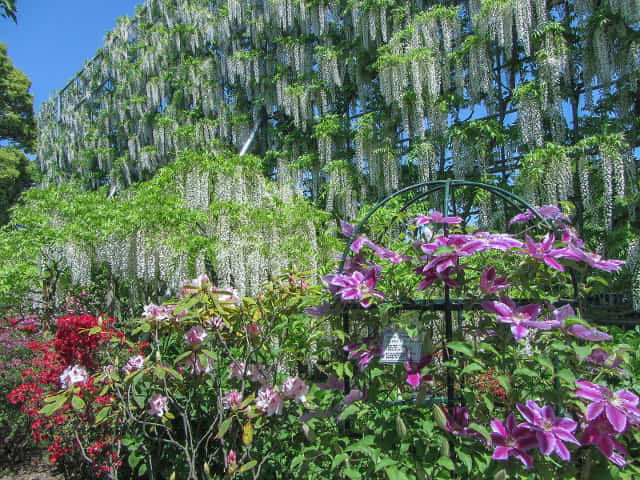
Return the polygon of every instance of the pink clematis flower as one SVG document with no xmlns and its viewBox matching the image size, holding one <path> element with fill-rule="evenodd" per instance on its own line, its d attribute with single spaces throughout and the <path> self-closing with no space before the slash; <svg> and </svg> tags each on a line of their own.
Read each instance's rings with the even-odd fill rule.
<svg viewBox="0 0 640 480">
<path fill-rule="evenodd" d="M 583 340 L 593 341 L 594 342 L 611 340 L 614 337 L 593 327 L 588 327 L 581 324 L 573 324 L 567 327 L 565 325 L 565 320 L 570 317 L 575 317 L 576 313 L 572 306 L 567 304 L 552 311 L 552 316 L 556 322 L 562 324 L 563 329 L 566 333 Z"/>
<path fill-rule="evenodd" d="M 495 448 L 492 458 L 495 460 L 506 460 L 511 456 L 515 457 L 523 463 L 527 468 L 531 468 L 533 459 L 526 451 L 538 446 L 538 441 L 535 433 L 528 429 L 516 424 L 515 416 L 511 413 L 507 419 L 506 426 L 500 421 L 496 419 L 492 420 L 491 424 L 493 432 L 490 435 L 492 440 L 492 444 Z"/>
<path fill-rule="evenodd" d="M 500 301 L 486 301 L 480 305 L 487 311 L 496 314 L 499 322 L 511 325 L 511 330 L 516 340 L 519 341 L 527 335 L 530 328 L 535 328 L 543 330 L 549 330 L 555 326 L 559 326 L 559 323 L 555 321 L 535 321 L 541 310 L 541 305 L 537 304 L 531 304 L 521 307 L 516 307 L 515 301 L 503 296 Z"/>
<path fill-rule="evenodd" d="M 563 249 L 563 255 L 567 258 L 577 261 L 583 261 L 592 267 L 606 272 L 619 271 L 622 265 L 623 265 L 627 262 L 620 260 L 604 260 L 601 255 L 583 250 L 578 246 L 572 243 L 569 243 L 566 249 Z"/>
<path fill-rule="evenodd" d="M 613 437 L 616 433 L 604 414 L 602 414 L 587 425 L 581 438 L 582 445 L 595 445 L 600 451 L 604 455 L 613 463 L 622 467 L 628 464 L 623 455 L 628 455 L 628 453 L 622 444 Z"/>
<path fill-rule="evenodd" d="M 640 423 L 640 411 L 638 408 L 639 398 L 634 394 L 626 390 L 621 390 L 614 392 L 603 386 L 580 380 L 576 380 L 576 384 L 580 387 L 575 391 L 576 395 L 584 399 L 591 401 L 587 408 L 587 421 L 594 421 L 604 412 L 606 418 L 616 432 L 621 433 L 625 432 L 629 423 L 635 424 Z"/>
<path fill-rule="evenodd" d="M 563 461 L 570 461 L 571 455 L 564 442 L 568 442 L 580 445 L 573 433 L 577 430 L 578 423 L 568 418 L 556 418 L 552 408 L 549 406 L 539 407 L 533 400 L 527 400 L 527 405 L 517 404 L 517 408 L 525 419 L 527 423 L 520 424 L 521 427 L 535 432 L 540 452 L 548 457 L 555 452 Z"/>
<path fill-rule="evenodd" d="M 481 275 L 480 280 L 480 287 L 482 291 L 486 294 L 492 294 L 502 290 L 506 289 L 512 285 L 507 282 L 507 276 L 496 278 L 496 273 L 494 267 L 489 267 L 484 269 Z"/>
</svg>

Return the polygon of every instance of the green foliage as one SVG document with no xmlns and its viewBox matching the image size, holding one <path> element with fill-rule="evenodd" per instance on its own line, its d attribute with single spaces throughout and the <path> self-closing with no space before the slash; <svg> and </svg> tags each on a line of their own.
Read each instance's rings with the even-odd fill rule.
<svg viewBox="0 0 640 480">
<path fill-rule="evenodd" d="M 18 11 L 16 7 L 16 0 L 0 0 L 0 16 L 6 18 L 10 18 L 17 23 L 17 19 L 16 15 Z"/>
</svg>

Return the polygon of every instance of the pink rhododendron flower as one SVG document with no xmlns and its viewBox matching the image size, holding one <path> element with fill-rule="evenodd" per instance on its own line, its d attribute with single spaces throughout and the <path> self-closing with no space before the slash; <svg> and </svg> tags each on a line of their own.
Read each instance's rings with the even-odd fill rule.
<svg viewBox="0 0 640 480">
<path fill-rule="evenodd" d="M 191 328 L 185 335 L 185 340 L 189 342 L 193 348 L 201 345 L 200 344 L 208 337 L 207 333 L 202 326 L 198 325 Z"/>
<path fill-rule="evenodd" d="M 506 426 L 500 421 L 496 419 L 491 421 L 493 433 L 490 434 L 492 442 L 492 445 L 495 449 L 492 458 L 495 460 L 506 460 L 511 456 L 515 457 L 523 463 L 527 468 L 531 468 L 533 460 L 525 451 L 529 450 L 538 446 L 538 442 L 535 432 L 516 424 L 515 416 L 511 413 L 508 417 Z"/>
<path fill-rule="evenodd" d="M 203 364 L 200 357 L 197 353 L 193 353 L 185 359 L 185 368 L 187 368 L 189 372 L 195 376 L 199 376 L 203 374 L 210 373 L 213 369 L 212 361 L 209 358 L 205 356 L 204 365 Z"/>
<path fill-rule="evenodd" d="M 501 301 L 486 301 L 481 304 L 485 310 L 496 314 L 499 322 L 511 325 L 511 330 L 516 340 L 519 341 L 527 335 L 530 327 L 545 330 L 549 330 L 555 326 L 559 326 L 559 323 L 555 321 L 535 321 L 541 310 L 541 305 L 537 304 L 531 304 L 521 307 L 516 307 L 515 302 L 508 298 L 503 296 Z"/>
<path fill-rule="evenodd" d="M 232 450 L 230 450 L 227 456 L 227 464 L 230 468 L 235 467 L 235 466 L 237 462 L 237 457 L 236 453 Z"/>
<path fill-rule="evenodd" d="M 568 442 L 580 445 L 573 433 L 577 428 L 577 423 L 571 419 L 565 418 L 556 418 L 552 408 L 550 406 L 540 407 L 533 400 L 528 400 L 526 405 L 517 404 L 517 408 L 528 423 L 524 423 L 519 426 L 535 432 L 540 452 L 548 457 L 555 452 L 559 457 L 565 461 L 569 461 L 571 457 L 570 453 L 564 442 Z"/>
<path fill-rule="evenodd" d="M 150 408 L 149 413 L 158 417 L 161 418 L 168 412 L 168 398 L 159 394 L 155 396 L 150 400 Z"/>
<path fill-rule="evenodd" d="M 131 372 L 141 369 L 144 365 L 144 357 L 141 355 L 137 355 L 130 358 L 127 363 L 123 368 L 125 375 Z"/>
<path fill-rule="evenodd" d="M 244 379 L 245 371 L 245 362 L 240 361 L 238 362 L 233 362 L 229 367 L 229 378 L 236 378 L 240 380 Z"/>
<path fill-rule="evenodd" d="M 624 447 L 614 436 L 617 432 L 615 431 L 604 414 L 602 414 L 589 423 L 584 430 L 581 440 L 582 445 L 595 445 L 600 451 L 606 457 L 613 463 L 622 467 L 628 464 L 623 455 L 627 456 L 629 454 Z"/>
<path fill-rule="evenodd" d="M 310 388 L 296 375 L 295 377 L 288 377 L 283 383 L 280 389 L 280 391 L 284 397 L 293 400 L 298 403 L 305 403 L 306 401 L 305 396 Z"/>
<path fill-rule="evenodd" d="M 242 394 L 235 389 L 234 389 L 224 395 L 222 399 L 223 409 L 235 409 L 239 408 L 242 404 L 243 399 Z"/>
<path fill-rule="evenodd" d="M 505 289 L 511 286 L 511 284 L 507 283 L 507 276 L 496 278 L 496 273 L 494 267 L 489 267 L 484 269 L 481 275 L 480 280 L 480 287 L 482 291 L 486 294 L 492 294 Z"/>
<path fill-rule="evenodd" d="M 603 412 L 613 428 L 616 432 L 621 433 L 625 432 L 629 423 L 640 423 L 640 410 L 638 410 L 639 397 L 627 390 L 621 390 L 614 392 L 606 387 L 586 381 L 578 380 L 576 382 L 579 388 L 575 391 L 576 395 L 592 402 L 587 406 L 587 421 L 593 421 L 600 416 Z"/>
<path fill-rule="evenodd" d="M 153 319 L 159 322 L 165 322 L 169 320 L 175 309 L 175 305 L 164 305 L 158 306 L 153 303 L 145 306 L 144 305 L 142 317 L 149 319 Z"/>
<path fill-rule="evenodd" d="M 262 331 L 260 327 L 257 323 L 253 322 L 250 322 L 252 323 L 243 326 L 243 330 L 246 332 L 250 339 L 251 338 L 255 338 L 262 334 Z"/>
<path fill-rule="evenodd" d="M 87 372 L 85 368 L 80 365 L 74 365 L 72 366 L 68 366 L 59 377 L 60 382 L 63 389 L 67 389 L 77 383 L 83 383 L 87 381 L 89 377 Z"/>
<path fill-rule="evenodd" d="M 270 387 L 263 387 L 258 391 L 258 395 L 256 401 L 256 406 L 269 416 L 281 414 L 284 406 L 283 400 L 274 388 Z"/>
<path fill-rule="evenodd" d="M 211 288 L 211 284 L 207 274 L 203 274 L 189 281 L 185 281 L 182 286 L 182 291 L 184 294 L 193 293 L 203 289 L 207 290 Z"/>
</svg>

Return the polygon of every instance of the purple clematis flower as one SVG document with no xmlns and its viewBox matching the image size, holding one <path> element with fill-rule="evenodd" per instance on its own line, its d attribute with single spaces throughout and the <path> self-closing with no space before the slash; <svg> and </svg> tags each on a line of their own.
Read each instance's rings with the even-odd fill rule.
<svg viewBox="0 0 640 480">
<path fill-rule="evenodd" d="M 405 363 L 405 368 L 407 376 L 407 383 L 417 389 L 421 385 L 423 381 L 429 382 L 433 382 L 433 375 L 428 375 L 422 376 L 422 371 L 424 367 L 432 362 L 432 355 L 423 355 L 418 362 L 411 361 L 410 354 L 408 359 Z"/>
<path fill-rule="evenodd" d="M 493 460 L 506 460 L 511 456 L 515 457 L 523 463 L 527 468 L 531 468 L 533 459 L 526 451 L 538 446 L 538 442 L 535 432 L 516 424 L 515 416 L 511 413 L 507 419 L 506 426 L 500 421 L 496 419 L 492 420 L 491 424 L 493 432 L 490 434 L 492 441 L 492 446 L 496 447 L 492 456 Z"/>
<path fill-rule="evenodd" d="M 572 243 L 569 243 L 567 248 L 563 249 L 562 257 L 577 261 L 583 261 L 592 267 L 606 272 L 619 271 L 622 265 L 623 265 L 627 262 L 620 260 L 606 260 L 602 258 L 602 256 L 595 253 L 584 251 L 579 247 Z"/>
<path fill-rule="evenodd" d="M 614 393 L 608 388 L 585 381 L 577 380 L 576 383 L 579 388 L 575 391 L 576 395 L 584 399 L 591 401 L 587 408 L 587 421 L 595 421 L 603 412 L 614 430 L 619 433 L 625 432 L 629 423 L 635 424 L 640 423 L 640 411 L 637 407 L 640 399 L 632 393 L 626 390 L 620 390 Z"/>
<path fill-rule="evenodd" d="M 462 218 L 457 216 L 451 217 L 445 217 L 441 212 L 437 211 L 433 211 L 430 215 L 424 216 L 426 215 L 419 214 L 414 220 L 417 226 L 425 225 L 429 223 L 450 224 L 457 224 L 462 222 L 464 220 Z"/>
<path fill-rule="evenodd" d="M 374 358 L 382 356 L 384 352 L 381 344 L 380 343 L 380 338 L 376 336 L 377 337 L 368 337 L 359 342 L 356 342 L 343 347 L 345 351 L 349 352 L 348 359 L 350 360 L 355 359 L 359 359 L 359 366 L 361 371 L 365 370 Z"/>
<path fill-rule="evenodd" d="M 564 442 L 568 442 L 580 445 L 573 433 L 577 430 L 578 423 L 568 418 L 556 418 L 552 408 L 549 406 L 539 407 L 534 401 L 528 400 L 526 405 L 518 404 L 517 408 L 528 423 L 524 423 L 519 426 L 535 432 L 540 452 L 547 456 L 555 452 L 560 458 L 566 461 L 570 461 L 571 455 Z"/>
<path fill-rule="evenodd" d="M 535 328 L 543 330 L 548 330 L 560 324 L 555 321 L 535 321 L 541 310 L 541 305 L 537 304 L 531 304 L 518 308 L 513 300 L 503 296 L 500 301 L 485 301 L 480 305 L 487 311 L 496 314 L 499 322 L 511 325 L 511 330 L 516 340 L 519 341 L 527 335 L 530 328 Z"/>
<path fill-rule="evenodd" d="M 359 301 L 363 308 L 368 308 L 373 297 L 385 298 L 384 294 L 376 290 L 377 280 L 377 269 L 370 269 L 364 273 L 357 271 L 350 274 L 344 274 L 328 275 L 323 278 L 332 286 L 337 288 L 335 294 L 340 295 L 343 301 Z"/>
<path fill-rule="evenodd" d="M 555 258 L 566 258 L 564 254 L 566 249 L 554 249 L 553 246 L 556 237 L 552 234 L 546 234 L 539 243 L 534 242 L 532 238 L 528 235 L 526 235 L 525 247 L 524 250 L 533 258 L 541 260 L 546 264 L 551 267 L 564 273 L 564 267 Z"/>
<path fill-rule="evenodd" d="M 617 352 L 610 354 L 600 348 L 594 348 L 589 355 L 584 358 L 584 360 L 595 364 L 605 368 L 609 368 L 618 372 L 624 376 L 629 377 L 629 373 L 620 367 L 623 361 L 623 359 L 619 356 Z"/>
<path fill-rule="evenodd" d="M 458 265 L 449 267 L 440 272 L 435 269 L 426 269 L 426 267 L 420 267 L 414 270 L 414 273 L 416 273 L 424 275 L 424 280 L 418 285 L 418 291 L 421 291 L 434 283 L 438 280 L 442 280 L 444 284 L 454 288 L 461 288 L 459 284 L 454 281 L 451 276 L 462 270 L 467 265 Z"/>
<path fill-rule="evenodd" d="M 485 245 L 482 251 L 487 250 L 497 250 L 505 252 L 512 248 L 523 248 L 523 243 L 509 234 L 493 234 L 486 232 L 476 232 L 472 238 L 482 241 Z"/>
<path fill-rule="evenodd" d="M 467 407 L 461 407 L 460 405 L 456 405 L 453 410 L 453 413 L 449 413 L 447 409 L 443 410 L 446 417 L 446 430 L 454 435 L 466 437 L 471 436 L 476 437 L 486 444 L 487 440 L 477 431 L 469 427 L 470 421 Z"/>
<path fill-rule="evenodd" d="M 545 205 L 541 207 L 536 207 L 536 212 L 546 219 L 557 220 L 561 225 L 564 222 L 570 222 L 570 219 L 566 216 L 563 213 L 557 206 L 549 205 Z M 535 213 L 530 209 L 525 212 L 516 215 L 509 221 L 508 226 L 510 226 L 515 223 L 524 223 L 535 217 Z"/>
<path fill-rule="evenodd" d="M 486 294 L 492 294 L 505 289 L 511 286 L 511 284 L 507 283 L 507 276 L 496 278 L 496 273 L 494 267 L 490 267 L 484 269 L 481 275 L 480 280 L 480 287 L 482 291 Z"/>
<path fill-rule="evenodd" d="M 581 324 L 573 324 L 567 327 L 565 325 L 565 320 L 569 317 L 575 317 L 576 313 L 572 306 L 568 304 L 553 310 L 552 315 L 556 322 L 561 323 L 565 332 L 577 338 L 594 342 L 611 340 L 614 337 L 593 327 L 588 327 Z"/>
<path fill-rule="evenodd" d="M 310 316 L 317 319 L 323 318 L 331 312 L 332 308 L 330 303 L 324 300 L 321 304 L 316 307 L 308 307 L 303 310 Z"/>
<path fill-rule="evenodd" d="M 602 414 L 587 425 L 580 440 L 583 445 L 594 445 L 613 463 L 622 467 L 628 464 L 623 455 L 628 455 L 628 453 L 622 444 L 613 437 L 617 432 L 613 429 L 605 414 Z"/>
</svg>

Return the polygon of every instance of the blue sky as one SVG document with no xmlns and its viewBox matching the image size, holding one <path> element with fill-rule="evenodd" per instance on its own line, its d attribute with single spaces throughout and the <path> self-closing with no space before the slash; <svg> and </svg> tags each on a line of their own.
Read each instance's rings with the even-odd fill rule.
<svg viewBox="0 0 640 480">
<path fill-rule="evenodd" d="M 34 106 L 37 110 L 40 104 L 50 98 L 53 92 L 62 88 L 82 67 L 84 60 L 92 58 L 97 50 L 103 43 L 105 33 L 113 28 L 118 17 L 125 15 L 133 15 L 136 5 L 141 4 L 143 0 L 17 0 L 16 4 L 19 10 L 17 26 L 10 20 L 0 18 L 0 41 L 8 45 L 8 53 L 14 65 L 23 71 L 32 81 L 31 92 L 34 96 Z"/>
</svg>

